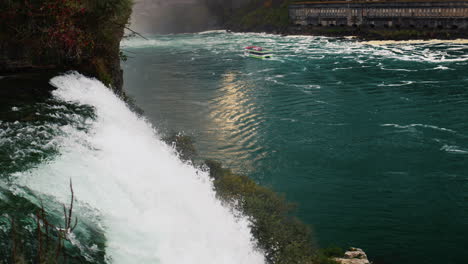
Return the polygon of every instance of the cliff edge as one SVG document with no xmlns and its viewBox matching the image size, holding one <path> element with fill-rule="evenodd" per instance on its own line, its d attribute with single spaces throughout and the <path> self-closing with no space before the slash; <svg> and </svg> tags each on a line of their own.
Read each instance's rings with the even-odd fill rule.
<svg viewBox="0 0 468 264">
<path fill-rule="evenodd" d="M 99 79 L 118 93 L 122 92 L 123 79 L 120 64 L 120 50 L 119 45 L 122 38 L 132 10 L 132 0 L 31 0 L 27 1 L 0 1 L 0 8 L 0 69 L 0 75 L 28 72 L 53 71 L 58 73 L 70 70 L 76 70 Z"/>
</svg>

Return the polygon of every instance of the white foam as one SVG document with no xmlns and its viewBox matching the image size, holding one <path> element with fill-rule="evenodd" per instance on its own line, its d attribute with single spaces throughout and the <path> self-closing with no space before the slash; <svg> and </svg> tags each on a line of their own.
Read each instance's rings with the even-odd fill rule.
<svg viewBox="0 0 468 264">
<path fill-rule="evenodd" d="M 442 43 L 434 42 L 412 43 L 412 42 L 397 44 L 391 42 L 380 45 L 372 45 L 368 42 L 360 42 L 352 40 L 339 40 L 334 38 L 311 36 L 288 36 L 284 37 L 265 33 L 229 33 L 222 31 L 209 31 L 196 34 L 184 34 L 169 36 L 152 36 L 147 40 L 140 38 L 125 39 L 120 45 L 125 48 L 164 47 L 170 47 L 175 50 L 180 49 L 194 51 L 202 49 L 216 51 L 217 53 L 238 52 L 245 46 L 254 44 L 275 50 L 275 60 L 282 62 L 278 57 L 305 57 L 311 59 L 322 59 L 329 56 L 340 55 L 344 57 L 354 58 L 359 64 L 366 63 L 360 57 L 379 59 L 386 58 L 401 61 L 410 61 L 430 63 L 441 63 L 464 62 L 468 61 L 468 55 L 462 53 L 468 46 L 454 43 Z M 383 70 L 402 71 L 415 71 L 410 69 L 401 68 L 397 69 L 389 69 L 383 68 Z M 457 50 L 449 49 L 455 46 Z"/>
<path fill-rule="evenodd" d="M 410 85 L 414 83 L 415 82 L 409 81 L 401 81 L 400 83 L 395 83 L 389 84 L 383 83 L 377 85 L 380 87 L 396 87 Z"/>
<path fill-rule="evenodd" d="M 468 154 L 468 150 L 463 149 L 457 146 L 445 145 L 440 149 L 449 153 L 456 154 Z"/>
<path fill-rule="evenodd" d="M 428 128 L 441 131 L 453 133 L 457 133 L 457 132 L 451 129 L 435 126 L 434 125 L 418 124 L 401 125 L 395 124 L 383 124 L 380 126 L 385 127 L 396 127 L 394 128 L 404 129 L 417 127 Z"/>
<path fill-rule="evenodd" d="M 207 34 L 222 33 L 227 33 L 227 31 L 225 30 L 207 30 L 209 31 L 205 31 L 197 33 L 197 34 L 202 35 Z"/>
<path fill-rule="evenodd" d="M 443 70 L 447 70 L 451 68 L 445 66 L 439 65 L 433 69 Z"/>
<path fill-rule="evenodd" d="M 146 39 L 140 38 L 134 37 L 136 38 L 131 38 L 122 40 L 120 44 L 121 47 L 126 48 L 142 48 L 147 47 L 162 46 L 166 46 L 170 44 L 166 42 L 161 40 L 155 39 Z"/>
<path fill-rule="evenodd" d="M 163 264 L 204 263 L 264 263 L 263 254 L 255 249 L 249 226 L 249 220 L 230 209 L 223 206 L 215 197 L 211 181 L 206 173 L 180 161 L 172 149 L 163 143 L 150 124 L 130 111 L 125 104 L 99 81 L 87 78 L 76 73 L 53 78 L 51 82 L 57 89 L 53 93 L 56 98 L 67 101 L 94 106 L 97 117 L 87 133 L 69 126 L 62 128 L 64 135 L 58 148 L 60 153 L 54 160 L 42 164 L 37 168 L 16 175 L 16 182 L 38 192 L 54 196 L 63 203 L 67 203 L 69 196 L 67 185 L 69 178 L 73 179 L 75 193 L 80 204 L 85 204 L 100 212 L 107 239 L 107 255 L 111 263 L 159 263 Z"/>
</svg>

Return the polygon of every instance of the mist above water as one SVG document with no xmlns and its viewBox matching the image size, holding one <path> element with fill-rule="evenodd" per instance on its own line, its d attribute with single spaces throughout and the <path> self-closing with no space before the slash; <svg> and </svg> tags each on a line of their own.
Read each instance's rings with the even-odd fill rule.
<svg viewBox="0 0 468 264">
<path fill-rule="evenodd" d="M 223 27 L 223 20 L 226 12 L 231 11 L 244 5 L 250 0 L 135 0 L 131 21 L 132 29 L 142 33 L 153 34 L 186 33 L 197 32 L 214 29 L 219 29 Z"/>
<path fill-rule="evenodd" d="M 132 28 L 136 31 L 149 34 L 154 33 L 164 34 L 171 33 L 176 33 L 195 32 L 213 28 L 217 26 L 217 20 L 215 15 L 211 13 L 207 6 L 199 0 L 140 0 L 135 2 L 131 20 Z"/>
</svg>

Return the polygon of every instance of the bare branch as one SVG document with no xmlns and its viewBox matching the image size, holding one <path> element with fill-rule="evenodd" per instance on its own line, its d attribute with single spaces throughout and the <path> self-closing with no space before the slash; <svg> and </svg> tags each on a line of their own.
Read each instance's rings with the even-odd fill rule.
<svg viewBox="0 0 468 264">
<path fill-rule="evenodd" d="M 42 253 L 43 249 L 42 242 L 42 236 L 40 215 L 39 211 L 36 216 L 37 218 L 37 228 L 38 244 L 38 252 L 37 256 L 38 260 L 38 263 L 42 263 Z"/>
<path fill-rule="evenodd" d="M 149 39 L 145 37 L 139 33 L 126 26 L 125 25 L 125 29 L 126 29 L 137 35 L 146 40 L 147 40 Z"/>
<path fill-rule="evenodd" d="M 67 226 L 67 220 L 68 222 L 67 218 L 68 220 L 66 208 L 65 204 L 63 204 L 63 209 L 64 215 L 65 227 L 64 225 L 65 230 Z"/>
<path fill-rule="evenodd" d="M 76 227 L 78 223 L 78 219 L 79 218 L 75 217 L 75 223 L 71 229 L 70 231 L 73 231 Z"/>
<path fill-rule="evenodd" d="M 74 192 L 72 184 L 72 180 L 70 177 L 70 185 L 71 197 L 71 201 L 69 210 L 68 219 L 66 227 L 68 229 L 70 229 L 72 217 L 73 204 L 74 200 Z"/>
<path fill-rule="evenodd" d="M 143 35 L 136 31 L 135 31 L 126 25 L 125 24 L 121 24 L 116 22 L 112 22 L 115 24 L 119 26 L 121 26 L 135 34 L 146 40 L 147 40 L 149 39 L 143 36 Z"/>
</svg>

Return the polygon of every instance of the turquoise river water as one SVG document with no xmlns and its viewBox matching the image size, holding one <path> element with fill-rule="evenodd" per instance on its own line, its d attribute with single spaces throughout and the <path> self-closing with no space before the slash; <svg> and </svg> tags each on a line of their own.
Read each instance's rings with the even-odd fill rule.
<svg viewBox="0 0 468 264">
<path fill-rule="evenodd" d="M 298 204 L 298 216 L 313 227 L 319 245 L 359 246 L 365 249 L 372 258 L 383 263 L 411 264 L 466 263 L 468 236 L 468 44 L 433 43 L 372 45 L 351 40 L 301 36 L 285 37 L 261 34 L 233 34 L 222 32 L 207 32 L 199 34 L 155 36 L 149 40 L 135 39 L 124 41 L 121 45 L 130 57 L 124 65 L 126 91 L 144 111 L 147 118 L 163 133 L 178 131 L 193 137 L 201 157 L 219 160 L 226 166 L 282 193 L 290 200 Z M 275 59 L 261 60 L 243 57 L 242 48 L 249 45 L 258 45 L 274 50 Z"/>
<path fill-rule="evenodd" d="M 207 172 L 181 161 L 173 148 L 164 143 L 163 136 L 178 131 L 193 137 L 201 159 L 215 159 L 238 173 L 246 174 L 260 184 L 285 194 L 288 199 L 298 205 L 297 216 L 313 228 L 315 241 L 321 246 L 362 247 L 377 264 L 465 264 L 468 256 L 468 44 L 429 43 L 372 45 L 349 39 L 297 36 L 286 37 L 262 34 L 237 34 L 215 31 L 196 34 L 165 35 L 152 36 L 148 40 L 135 38 L 123 41 L 121 47 L 130 58 L 123 64 L 126 92 L 145 113 L 140 115 L 97 80 L 72 72 L 57 76 L 0 76 L 0 263 L 11 263 L 13 252 L 34 263 L 38 256 L 36 242 L 38 222 L 35 215 L 42 206 L 48 214 L 47 221 L 59 227 L 64 223 L 63 205 L 70 205 L 70 179 L 75 193 L 73 213 L 78 219 L 77 228 L 71 232 L 61 229 L 67 240 L 65 247 L 76 263 L 227 264 L 263 264 L 265 260 L 250 232 L 250 219 L 218 201 Z M 249 45 L 259 45 L 274 50 L 273 60 L 260 60 L 244 57 L 242 48 Z"/>
</svg>

